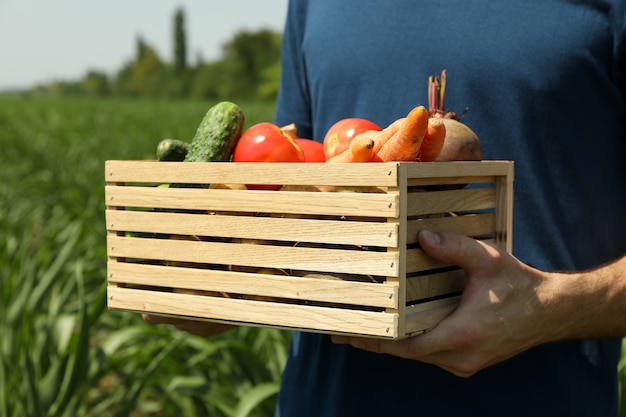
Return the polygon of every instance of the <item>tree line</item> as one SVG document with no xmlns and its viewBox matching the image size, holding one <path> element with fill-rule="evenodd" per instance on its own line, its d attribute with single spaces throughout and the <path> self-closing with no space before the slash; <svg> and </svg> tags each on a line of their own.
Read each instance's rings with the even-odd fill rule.
<svg viewBox="0 0 626 417">
<path fill-rule="evenodd" d="M 33 87 L 28 93 L 32 95 L 114 97 L 159 98 L 185 98 L 215 100 L 228 99 L 247 99 L 252 98 L 275 99 L 277 93 L 280 70 L 280 49 L 282 37 L 280 33 L 267 29 L 255 31 L 239 31 L 222 48 L 222 54 L 219 60 L 207 62 L 199 55 L 194 64 L 190 64 L 187 54 L 187 39 L 185 31 L 185 18 L 183 8 L 175 10 L 173 22 L 174 49 L 172 62 L 165 61 L 150 44 L 140 36 L 136 39 L 135 56 L 114 74 L 110 75 L 98 70 L 90 70 L 81 79 L 73 81 L 55 81 Z"/>
</svg>

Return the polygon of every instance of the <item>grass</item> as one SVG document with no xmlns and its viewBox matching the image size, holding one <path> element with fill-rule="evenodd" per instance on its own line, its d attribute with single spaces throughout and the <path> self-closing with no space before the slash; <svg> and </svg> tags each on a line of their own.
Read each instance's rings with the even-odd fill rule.
<svg viewBox="0 0 626 417">
<path fill-rule="evenodd" d="M 0 415 L 5 416 L 243 416 L 272 416 L 281 372 L 287 354 L 288 332 L 241 327 L 216 338 L 205 339 L 185 334 L 170 328 L 145 324 L 138 314 L 107 311 L 105 302 L 106 260 L 104 217 L 104 161 L 108 159 L 153 159 L 157 143 L 166 137 L 190 140 L 211 102 L 154 102 L 111 100 L 31 100 L 19 98 L 2 98 L 0 102 L 0 146 L 3 166 L 0 173 L 0 335 Z M 263 103 L 240 103 L 250 123 L 272 119 L 273 106 Z"/>
<path fill-rule="evenodd" d="M 273 415 L 281 372 L 287 355 L 288 332 L 243 327 L 214 338 L 205 339 L 182 333 L 168 327 L 146 325 L 138 314 L 107 311 L 105 302 L 106 260 L 104 214 L 104 161 L 110 159 L 153 159 L 157 143 L 165 137 L 190 140 L 211 102 L 159 102 L 112 100 L 31 100 L 12 97 L 0 99 L 0 333 L 0 416 L 24 417 L 39 416 L 217 416 L 236 417 Z M 272 119 L 272 105 L 265 103 L 240 103 L 249 124 Z M 624 355 L 618 369 L 621 381 L 626 381 L 626 359 Z M 626 383 L 620 383 L 620 397 L 626 400 Z"/>
</svg>

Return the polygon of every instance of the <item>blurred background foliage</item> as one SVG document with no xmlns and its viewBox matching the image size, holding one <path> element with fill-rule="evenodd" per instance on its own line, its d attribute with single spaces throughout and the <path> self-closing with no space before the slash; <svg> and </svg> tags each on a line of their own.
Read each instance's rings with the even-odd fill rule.
<svg viewBox="0 0 626 417">
<path fill-rule="evenodd" d="M 121 68 L 112 75 L 96 69 L 90 70 L 80 80 L 60 80 L 34 86 L 24 93 L 32 96 L 65 97 L 72 96 L 109 97 L 160 98 L 189 98 L 197 100 L 214 100 L 227 98 L 233 100 L 256 98 L 271 100 L 276 98 L 280 68 L 280 52 L 282 37 L 280 33 L 267 29 L 252 31 L 241 30 L 222 46 L 222 57 L 214 61 L 206 62 L 202 56 L 197 56 L 192 63 L 187 54 L 187 41 L 184 10 L 179 8 L 175 11 L 172 22 L 173 28 L 173 62 L 166 62 L 149 43 L 141 37 L 137 37 L 134 58 L 123 64 Z"/>
<path fill-rule="evenodd" d="M 0 97 L 0 288 L 0 417 L 151 416 L 215 416 L 220 417 L 273 416 L 282 370 L 286 358 L 290 332 L 241 326 L 214 338 L 203 338 L 184 333 L 168 326 L 152 326 L 143 322 L 140 314 L 107 310 L 106 305 L 106 235 L 104 219 L 104 161 L 110 159 L 155 159 L 156 148 L 161 139 L 168 137 L 190 141 L 205 113 L 215 103 L 211 101 L 83 98 Z M 256 100 L 239 102 L 249 125 L 272 119 L 273 103 Z"/>
</svg>

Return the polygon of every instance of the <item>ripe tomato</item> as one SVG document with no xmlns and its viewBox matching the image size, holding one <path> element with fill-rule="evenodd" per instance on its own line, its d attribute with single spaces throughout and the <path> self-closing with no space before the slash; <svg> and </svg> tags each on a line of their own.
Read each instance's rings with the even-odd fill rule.
<svg viewBox="0 0 626 417">
<path fill-rule="evenodd" d="M 238 141 L 233 153 L 233 162 L 303 162 L 305 158 L 302 150 L 292 137 L 282 132 L 280 128 L 273 123 L 263 122 L 252 126 L 245 131 Z M 279 189 L 281 185 L 246 185 L 250 189 Z"/>
<path fill-rule="evenodd" d="M 300 146 L 304 153 L 305 162 L 325 162 L 325 157 L 324 148 L 322 144 L 313 140 L 309 139 L 301 138 L 296 138 L 295 141 Z"/>
<path fill-rule="evenodd" d="M 348 148 L 349 144 L 354 137 L 361 133 L 371 130 L 382 130 L 378 125 L 373 122 L 366 119 L 358 118 L 346 118 L 335 123 L 327 132 L 323 143 L 325 158 L 328 159 L 344 151 Z"/>
<path fill-rule="evenodd" d="M 304 154 L 301 149 L 289 135 L 283 133 L 279 127 L 272 123 L 267 122 L 263 122 L 252 126 L 243 133 L 236 146 L 233 153 L 233 162 L 300 162 L 304 161 Z"/>
</svg>

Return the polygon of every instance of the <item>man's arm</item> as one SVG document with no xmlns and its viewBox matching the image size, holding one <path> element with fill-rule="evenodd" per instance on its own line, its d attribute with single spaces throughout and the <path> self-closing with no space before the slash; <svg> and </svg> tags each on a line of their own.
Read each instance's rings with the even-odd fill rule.
<svg viewBox="0 0 626 417">
<path fill-rule="evenodd" d="M 469 376 L 485 368 L 540 344 L 559 340 L 593 338 L 618 338 L 626 335 L 626 256 L 607 265 L 589 271 L 573 273 L 549 273 L 540 271 L 522 263 L 499 248 L 453 233 L 422 232 L 418 239 L 424 251 L 434 258 L 459 266 L 465 270 L 468 280 L 458 308 L 432 330 L 421 335 L 398 341 L 394 341 L 343 336 L 333 336 L 334 343 L 343 343 L 374 352 L 385 353 L 434 364 L 459 376 Z"/>
</svg>

